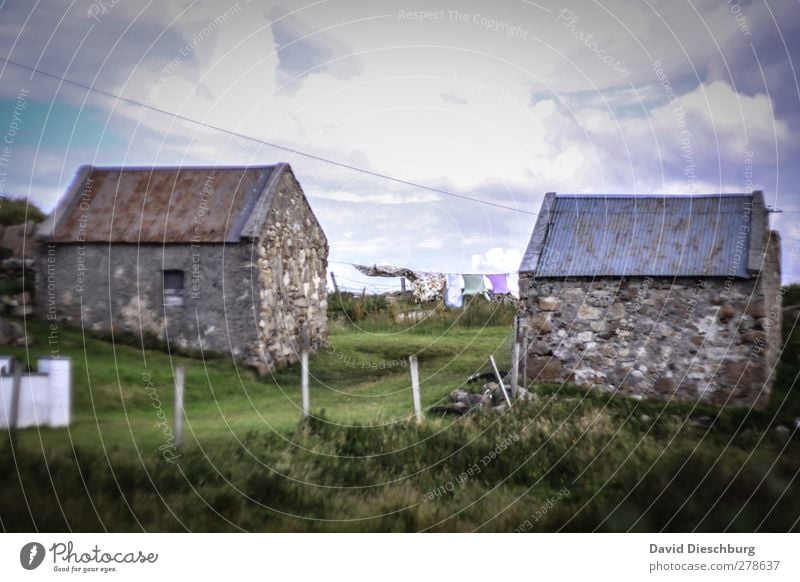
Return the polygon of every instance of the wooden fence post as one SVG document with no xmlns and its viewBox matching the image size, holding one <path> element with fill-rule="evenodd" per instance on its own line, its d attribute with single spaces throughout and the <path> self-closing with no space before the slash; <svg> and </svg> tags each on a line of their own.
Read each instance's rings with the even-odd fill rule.
<svg viewBox="0 0 800 582">
<path fill-rule="evenodd" d="M 511 381 L 511 395 L 512 399 L 516 400 L 518 393 L 519 356 L 520 350 L 520 345 L 515 341 L 512 348 L 512 358 Z"/>
<path fill-rule="evenodd" d="M 174 425 L 175 429 L 174 433 L 176 449 L 181 445 L 183 436 L 184 412 L 184 396 L 185 374 L 185 370 L 183 366 L 175 366 L 175 395 Z"/>
<path fill-rule="evenodd" d="M 301 353 L 301 387 L 302 409 L 303 418 L 308 418 L 310 415 L 310 404 L 309 381 L 309 355 L 308 351 L 305 347 Z"/>
<path fill-rule="evenodd" d="M 415 416 L 418 423 L 422 423 L 422 416 L 420 392 L 419 380 L 418 361 L 416 356 L 410 356 L 409 358 L 412 386 L 412 400 Z"/>
<path fill-rule="evenodd" d="M 403 293 L 407 292 L 406 291 L 406 281 L 405 277 L 401 277 L 400 279 L 401 291 Z"/>
<path fill-rule="evenodd" d="M 527 365 L 528 355 L 528 338 L 527 333 L 524 333 L 522 341 L 522 383 L 524 387 L 528 387 Z"/>
<path fill-rule="evenodd" d="M 511 406 L 511 401 L 508 394 L 500 374 L 493 356 L 490 356 L 490 360 L 502 392 L 508 405 Z"/>
<path fill-rule="evenodd" d="M 511 396 L 512 400 L 516 400 L 518 392 L 519 370 L 519 316 L 518 314 L 514 316 L 512 342 L 512 353 L 511 384 Z"/>
</svg>

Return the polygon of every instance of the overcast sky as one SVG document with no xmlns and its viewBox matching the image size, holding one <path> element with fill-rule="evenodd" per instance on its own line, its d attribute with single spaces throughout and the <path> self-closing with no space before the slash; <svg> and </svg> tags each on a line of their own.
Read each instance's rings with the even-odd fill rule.
<svg viewBox="0 0 800 582">
<path fill-rule="evenodd" d="M 422 1 L 214 2 L 134 2 L 129 0 L 55 1 L 0 1 L 0 57 L 52 74 L 48 77 L 0 60 L 0 130 L 5 142 L 5 167 L 0 167 L 0 188 L 5 195 L 28 196 L 45 209 L 52 209 L 80 165 L 264 164 L 290 162 L 329 238 L 332 261 L 390 264 L 438 272 L 515 272 L 544 193 L 704 193 L 764 191 L 768 204 L 784 212 L 772 215 L 772 225 L 782 234 L 784 281 L 800 281 L 800 145 L 797 138 L 800 125 L 800 4 L 794 0 L 542 1 L 512 0 L 503 3 Z M 258 140 L 511 208 L 505 209 L 394 182 L 269 147 Z M 334 262 L 331 266 L 349 287 L 385 285 Z M 58 77 L 99 90 L 92 91 L 59 81 Z M 134 100 L 166 113 L 138 107 Z"/>
</svg>

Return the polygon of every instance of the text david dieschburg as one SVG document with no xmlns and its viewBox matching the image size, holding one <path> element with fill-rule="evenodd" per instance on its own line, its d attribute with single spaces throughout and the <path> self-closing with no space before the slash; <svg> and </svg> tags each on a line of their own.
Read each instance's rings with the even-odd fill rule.
<svg viewBox="0 0 800 582">
<path fill-rule="evenodd" d="M 651 543 L 649 546 L 649 553 L 654 554 L 745 554 L 749 557 L 755 556 L 755 546 L 739 546 L 728 544 L 722 544 L 708 546 L 694 543 L 680 544 L 660 545 Z"/>
</svg>

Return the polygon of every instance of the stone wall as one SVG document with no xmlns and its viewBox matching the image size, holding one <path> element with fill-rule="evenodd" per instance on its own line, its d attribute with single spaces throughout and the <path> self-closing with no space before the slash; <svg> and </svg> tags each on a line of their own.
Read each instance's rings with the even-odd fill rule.
<svg viewBox="0 0 800 582">
<path fill-rule="evenodd" d="M 30 241 L 33 237 L 36 228 L 36 224 L 33 220 L 26 223 L 4 226 L 0 225 L 0 248 L 8 249 L 10 256 L 20 259 L 26 258 L 31 256 L 33 251 L 29 242 L 26 248 L 26 237 Z"/>
<path fill-rule="evenodd" d="M 261 354 L 252 354 L 249 361 L 270 367 L 296 361 L 303 346 L 307 345 L 312 352 L 324 346 L 327 338 L 327 288 L 326 283 L 328 244 L 323 231 L 313 214 L 292 172 L 283 172 L 266 224 L 255 248 L 257 255 L 256 259 L 260 280 L 260 307 L 258 323 L 262 345 L 266 347 Z"/>
<path fill-rule="evenodd" d="M 0 313 L 21 317 L 32 314 L 32 296 L 29 290 L 33 288 L 33 280 L 35 276 L 35 260 L 31 257 L 35 256 L 36 246 L 31 244 L 36 227 L 36 223 L 31 220 L 26 223 L 6 226 L 0 225 L 0 282 L 5 290 L 0 296 Z"/>
<path fill-rule="evenodd" d="M 254 281 L 250 258 L 250 246 L 245 244 L 173 244 L 169 245 L 91 244 L 43 245 L 37 273 L 36 315 L 43 319 L 76 327 L 155 336 L 179 348 L 194 348 L 229 353 L 238 358 L 245 354 L 246 346 L 258 343 L 253 292 Z M 163 270 L 184 270 L 184 306 L 165 306 L 163 300 Z"/>
<path fill-rule="evenodd" d="M 786 290 L 781 287 L 780 248 L 780 235 L 775 231 L 771 231 L 765 254 L 764 265 L 757 285 L 758 300 L 762 300 L 764 318 L 763 324 L 766 334 L 763 338 L 764 342 L 760 346 L 764 351 L 763 355 L 765 364 L 773 373 L 774 380 L 774 369 L 778 366 L 783 345 L 782 322 L 783 292 Z"/>
<path fill-rule="evenodd" d="M 526 364 L 528 377 L 537 382 L 566 382 L 597 387 L 604 390 L 664 399 L 675 398 L 705 401 L 721 405 L 762 405 L 768 401 L 781 344 L 780 325 L 781 302 L 778 240 L 775 234 L 768 249 L 761 277 L 748 279 L 707 278 L 702 280 L 661 278 L 532 279 L 530 274 L 521 273 L 520 333 L 527 338 Z"/>
</svg>

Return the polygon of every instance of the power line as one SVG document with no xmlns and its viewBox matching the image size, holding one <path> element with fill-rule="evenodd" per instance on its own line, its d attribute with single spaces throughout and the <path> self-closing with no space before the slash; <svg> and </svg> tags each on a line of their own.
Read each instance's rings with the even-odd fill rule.
<svg viewBox="0 0 800 582">
<path fill-rule="evenodd" d="M 106 91 L 44 71 L 4 57 L 0 57 L 2 61 L 15 66 L 49 78 L 133 105 L 209 129 L 217 131 L 249 141 L 264 145 L 300 156 L 371 176 L 392 181 L 396 183 L 478 203 L 535 216 L 539 214 L 537 213 L 493 202 L 472 197 L 417 183 L 355 166 L 313 154 L 306 153 L 296 149 L 270 142 L 172 112 Z"/>
</svg>

